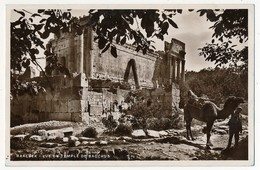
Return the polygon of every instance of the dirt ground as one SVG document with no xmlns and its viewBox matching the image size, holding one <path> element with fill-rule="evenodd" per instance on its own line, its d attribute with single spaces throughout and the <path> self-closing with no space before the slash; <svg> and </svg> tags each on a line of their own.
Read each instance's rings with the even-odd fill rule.
<svg viewBox="0 0 260 170">
<path fill-rule="evenodd" d="M 61 141 L 55 140 L 50 142 L 58 145 L 48 148 L 41 146 L 42 142 L 38 142 L 25 139 L 23 141 L 15 142 L 11 141 L 11 160 L 195 160 L 248 160 L 248 141 L 247 126 L 243 127 L 243 133 L 240 134 L 239 147 L 235 149 L 233 147 L 227 151 L 223 151 L 227 145 L 228 139 L 228 134 L 221 134 L 214 128 L 211 138 L 213 145 L 210 149 L 206 148 L 206 135 L 201 132 L 203 127 L 201 126 L 195 126 L 191 128 L 196 138 L 194 141 L 190 141 L 185 138 L 186 131 L 183 129 L 178 130 L 172 129 L 167 132 L 176 132 L 165 137 L 159 138 L 151 138 L 139 139 L 110 136 L 104 135 L 100 135 L 99 138 L 95 139 L 95 143 L 69 147 L 68 144 Z M 78 133 L 85 128 L 85 124 L 53 121 L 54 122 L 47 122 L 35 124 L 27 124 L 11 128 L 11 135 L 16 135 L 20 133 L 30 133 L 37 129 L 49 127 L 50 124 L 55 127 L 61 127 L 74 126 L 74 133 Z M 222 122 L 216 122 L 217 125 L 225 124 L 226 119 Z M 105 144 L 101 144 L 101 141 L 109 141 Z M 105 129 L 99 128 L 99 132 L 101 132 Z"/>
</svg>

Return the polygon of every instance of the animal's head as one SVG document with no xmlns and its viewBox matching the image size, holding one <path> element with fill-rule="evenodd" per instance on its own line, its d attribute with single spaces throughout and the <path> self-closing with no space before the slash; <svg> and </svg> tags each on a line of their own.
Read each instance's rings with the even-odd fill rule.
<svg viewBox="0 0 260 170">
<path fill-rule="evenodd" d="M 226 101 L 224 105 L 224 109 L 226 107 L 232 107 L 230 108 L 235 109 L 240 105 L 238 104 L 244 103 L 244 99 L 241 97 L 230 96 Z"/>
</svg>

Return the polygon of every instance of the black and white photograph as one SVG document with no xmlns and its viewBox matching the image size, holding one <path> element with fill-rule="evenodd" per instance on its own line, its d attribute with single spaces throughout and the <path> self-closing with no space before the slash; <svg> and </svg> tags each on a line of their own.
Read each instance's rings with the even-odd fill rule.
<svg viewBox="0 0 260 170">
<path fill-rule="evenodd" d="M 6 10 L 7 40 L 7 73 L 9 81 L 7 94 L 9 105 L 7 116 L 6 162 L 10 165 L 23 165 L 27 163 L 35 165 L 40 161 L 44 167 L 49 165 L 43 162 L 51 162 L 58 166 L 69 165 L 95 163 L 102 164 L 108 162 L 122 162 L 156 164 L 156 162 L 174 165 L 184 164 L 197 165 L 204 165 L 212 161 L 217 165 L 252 165 L 254 160 L 254 95 L 253 91 L 254 57 L 254 6 L 248 4 L 232 5 L 135 5 L 63 5 L 8 5 Z"/>
</svg>

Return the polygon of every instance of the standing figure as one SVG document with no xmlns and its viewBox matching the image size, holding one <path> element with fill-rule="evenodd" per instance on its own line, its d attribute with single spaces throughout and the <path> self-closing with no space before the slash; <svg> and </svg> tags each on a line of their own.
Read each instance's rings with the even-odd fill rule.
<svg viewBox="0 0 260 170">
<path fill-rule="evenodd" d="M 242 108 L 240 107 L 238 107 L 233 114 L 232 114 L 230 119 L 228 123 L 229 127 L 229 139 L 228 144 L 226 149 L 229 149 L 231 145 L 233 136 L 235 136 L 235 148 L 239 147 L 238 146 L 239 136 L 239 132 L 242 133 L 242 124 L 240 118 L 240 114 L 242 110 Z"/>
</svg>

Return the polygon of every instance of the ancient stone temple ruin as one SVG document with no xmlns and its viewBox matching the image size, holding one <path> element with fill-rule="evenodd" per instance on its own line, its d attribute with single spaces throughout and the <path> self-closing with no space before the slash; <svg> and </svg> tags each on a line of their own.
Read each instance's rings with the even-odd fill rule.
<svg viewBox="0 0 260 170">
<path fill-rule="evenodd" d="M 98 47 L 98 43 L 94 41 L 94 32 L 89 28 L 84 30 L 83 35 L 77 35 L 73 32 L 67 33 L 62 33 L 59 38 L 56 37 L 49 42 L 48 49 L 57 55 L 58 62 L 68 68 L 72 76 L 65 76 L 55 71 L 48 75 L 49 80 L 54 88 L 52 91 L 46 84 L 47 93 L 34 96 L 24 95 L 11 102 L 12 121 L 19 121 L 20 123 L 35 122 L 50 120 L 83 121 L 89 122 L 100 119 L 104 113 L 118 111 L 118 106 L 125 103 L 125 99 L 130 90 L 138 90 L 145 96 L 144 100 L 149 100 L 155 103 L 160 103 L 163 109 L 162 115 L 173 114 L 179 106 L 180 96 L 179 83 L 185 79 L 185 44 L 178 40 L 174 39 L 170 42 L 165 42 L 165 51 L 153 52 L 149 51 L 144 56 L 142 52 L 136 52 L 134 46 L 130 45 L 116 45 L 118 57 L 113 57 L 108 49 L 104 54 Z M 44 81 L 45 77 L 36 77 L 35 80 L 40 81 Z"/>
</svg>

